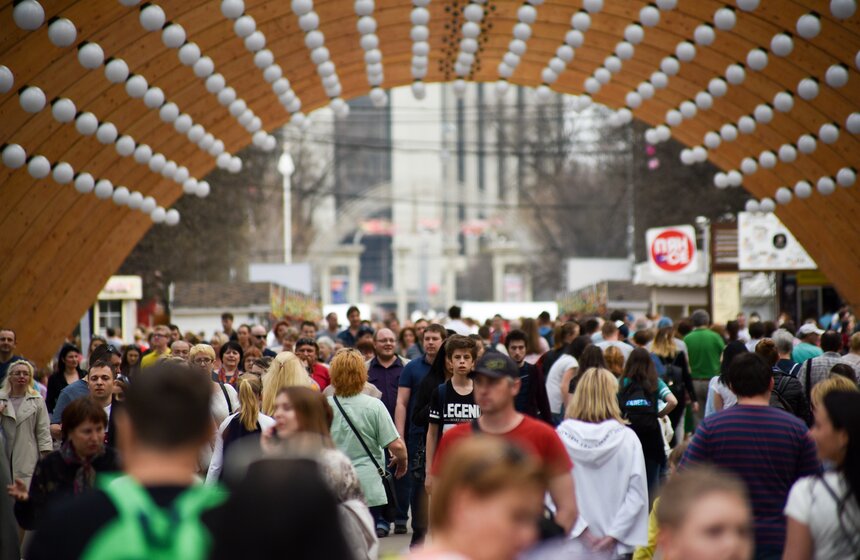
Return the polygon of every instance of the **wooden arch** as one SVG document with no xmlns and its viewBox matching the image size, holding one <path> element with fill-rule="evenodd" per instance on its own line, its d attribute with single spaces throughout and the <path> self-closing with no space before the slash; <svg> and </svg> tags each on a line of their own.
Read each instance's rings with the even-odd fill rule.
<svg viewBox="0 0 860 560">
<path fill-rule="evenodd" d="M 57 48 L 48 40 L 47 23 L 53 16 L 72 19 L 78 30 L 76 43 L 98 41 L 107 56 L 119 57 L 219 139 L 232 154 L 251 142 L 251 137 L 179 59 L 176 50 L 165 47 L 159 33 L 146 32 L 139 23 L 139 6 L 127 7 L 114 0 L 60 0 L 43 3 L 46 23 L 33 32 L 23 31 L 13 24 L 13 2 L 0 2 L 0 62 L 14 72 L 15 88 L 0 97 L 0 143 L 16 143 L 34 153 L 154 197 L 167 208 L 182 194 L 182 188 L 91 137 L 79 136 L 73 124 L 57 123 L 48 107 L 33 115 L 22 110 L 16 90 L 26 84 L 39 86 L 50 100 L 69 96 L 81 111 L 88 111 L 188 168 L 193 177 L 203 178 L 216 162 L 119 86 L 108 82 L 102 69 L 86 70 L 78 63 L 76 47 Z M 772 197 L 777 188 L 804 179 L 811 182 L 856 164 L 860 155 L 859 140 L 845 129 L 845 121 L 860 102 L 860 76 L 854 59 L 860 48 L 860 13 L 838 21 L 823 0 L 770 0 L 749 12 L 736 9 L 737 25 L 730 31 L 717 30 L 714 44 L 697 47 L 697 56 L 633 114 L 653 126 L 664 123 L 666 112 L 692 97 L 755 47 L 768 48 L 774 34 L 788 30 L 794 35 L 794 50 L 788 58 L 771 55 L 764 71 L 747 71 L 743 85 L 732 86 L 713 106 L 671 130 L 674 138 L 689 146 L 700 145 L 704 134 L 749 113 L 760 103 L 770 103 L 779 90 L 795 91 L 800 79 L 813 75 L 820 81 L 820 94 L 809 103 L 796 95 L 791 113 L 776 113 L 771 123 L 709 152 L 709 159 L 724 170 L 736 169 L 743 158 L 790 142 L 832 120 L 842 128 L 838 140 L 830 146 L 819 141 L 816 152 L 745 177 L 744 186 L 755 198 Z M 46 179 L 34 181 L 25 167 L 14 170 L 0 166 L 0 323 L 18 331 L 19 351 L 44 363 L 152 223 L 148 216 Z M 860 305 L 860 185 L 779 206 L 777 212 L 846 299 Z M 178 22 L 263 122 L 264 129 L 272 132 L 290 119 L 215 0 L 156 0 L 170 21 Z M 691 39 L 697 24 L 713 21 L 714 12 L 726 4 L 710 0 L 680 0 L 674 9 L 660 12 L 659 25 L 645 28 L 645 40 L 593 99 L 614 109 L 625 106 L 625 95 L 649 77 L 680 40 Z M 307 112 L 328 103 L 289 0 L 245 0 L 245 4 Z M 583 83 L 623 39 L 624 27 L 638 19 L 643 0 L 604 0 L 601 12 L 592 14 L 585 41 L 552 88 L 560 92 L 583 93 Z M 314 7 L 347 99 L 369 92 L 356 24 L 358 19 L 351 0 L 317 0 Z M 571 16 L 582 8 L 583 0 L 548 0 L 539 6 L 528 48 L 510 82 L 538 87 L 542 71 L 571 27 Z M 410 1 L 376 0 L 375 12 L 387 87 L 411 84 Z M 489 0 L 473 80 L 498 81 L 498 63 L 507 50 L 520 1 Z M 453 80 L 440 66 L 447 45 L 442 38 L 458 37 L 464 1 L 433 0 L 428 4 L 431 52 L 427 82 Z M 801 39 L 795 30 L 797 18 L 814 10 L 821 18 L 821 34 L 810 40 Z M 835 90 L 824 82 L 826 68 L 839 63 L 849 69 L 848 84 Z"/>
</svg>

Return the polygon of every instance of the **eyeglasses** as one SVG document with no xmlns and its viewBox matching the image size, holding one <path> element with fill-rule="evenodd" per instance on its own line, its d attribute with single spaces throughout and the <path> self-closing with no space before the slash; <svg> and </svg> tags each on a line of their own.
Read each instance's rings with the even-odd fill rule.
<svg viewBox="0 0 860 560">
<path fill-rule="evenodd" d="M 166 338 L 169 336 L 164 334 L 158 333 L 153 333 L 152 336 L 154 338 Z"/>
<path fill-rule="evenodd" d="M 202 357 L 198 358 L 194 358 L 193 363 L 200 365 L 207 365 L 212 363 L 215 361 L 211 358 L 207 357 Z"/>
</svg>

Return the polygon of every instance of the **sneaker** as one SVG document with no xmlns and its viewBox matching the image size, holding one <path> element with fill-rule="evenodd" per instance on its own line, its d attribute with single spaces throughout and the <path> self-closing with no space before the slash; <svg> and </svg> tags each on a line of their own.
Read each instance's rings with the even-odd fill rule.
<svg viewBox="0 0 860 560">
<path fill-rule="evenodd" d="M 394 534 L 398 535 L 402 535 L 407 533 L 407 527 L 405 524 L 401 525 L 399 524 L 395 524 Z"/>
<path fill-rule="evenodd" d="M 382 538 L 387 537 L 389 533 L 389 529 L 380 527 L 376 527 L 376 534 L 378 538 Z"/>
</svg>

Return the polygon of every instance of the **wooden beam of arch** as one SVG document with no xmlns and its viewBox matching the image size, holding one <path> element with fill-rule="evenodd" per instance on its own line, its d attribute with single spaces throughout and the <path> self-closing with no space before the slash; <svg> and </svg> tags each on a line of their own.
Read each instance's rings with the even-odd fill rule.
<svg viewBox="0 0 860 560">
<path fill-rule="evenodd" d="M 794 90 L 800 78 L 816 76 L 822 93 L 810 103 L 795 96 L 795 108 L 788 114 L 776 113 L 773 122 L 709 152 L 709 159 L 723 170 L 736 169 L 742 159 L 779 146 L 832 121 L 842 128 L 839 140 L 786 164 L 745 177 L 744 187 L 758 198 L 772 196 L 777 188 L 804 179 L 813 181 L 859 161 L 860 143 L 843 126 L 860 101 L 860 77 L 854 58 L 860 47 L 860 13 L 843 22 L 832 18 L 824 3 L 807 0 L 764 1 L 754 12 L 737 11 L 737 25 L 731 32 L 716 30 L 717 39 L 710 47 L 697 46 L 697 56 L 634 113 L 636 118 L 655 126 L 664 122 L 666 111 L 693 97 L 730 64 L 744 61 L 751 47 L 769 48 L 771 36 L 786 29 L 794 35 L 795 49 L 786 59 L 771 55 L 763 72 L 747 71 L 746 80 L 697 116 L 672 129 L 674 138 L 689 146 L 700 145 L 704 134 L 751 112 L 758 103 L 770 103 L 778 90 Z M 5 266 L 0 279 L 0 325 L 9 325 L 19 333 L 19 350 L 44 363 L 152 223 L 148 217 L 48 180 L 34 181 L 25 170 L 0 167 L 0 257 Z M 0 143 L 20 143 L 30 155 L 37 153 L 155 197 L 166 208 L 182 195 L 181 187 L 92 139 L 79 136 L 72 125 L 54 122 L 48 109 L 32 116 L 22 111 L 15 91 L 25 84 L 41 86 L 48 98 L 71 97 L 80 111 L 89 111 L 189 169 L 193 177 L 203 178 L 214 166 L 214 161 L 145 106 L 105 79 L 102 69 L 87 71 L 78 64 L 74 47 L 59 49 L 48 41 L 46 24 L 34 32 L 24 32 L 12 24 L 12 1 L 0 2 L 0 61 L 15 72 L 15 89 L 0 97 Z M 203 82 L 161 43 L 159 33 L 147 33 L 138 23 L 139 8 L 126 8 L 114 0 L 64 0 L 43 4 L 47 17 L 67 17 L 76 24 L 79 41 L 97 41 L 109 56 L 124 58 L 132 71 L 143 75 L 235 153 L 252 139 L 204 87 Z M 860 210 L 858 185 L 825 197 L 818 194 L 779 207 L 777 212 L 848 301 L 860 305 L 860 230 L 855 223 Z M 214 0 L 160 1 L 169 21 L 179 22 L 235 90 L 273 132 L 290 119 Z M 626 94 L 659 69 L 659 63 L 702 22 L 710 22 L 721 2 L 698 0 L 661 13 L 661 23 L 648 29 L 633 55 L 593 99 L 619 109 Z M 247 0 L 245 4 L 308 113 L 328 102 L 288 1 Z M 594 15 L 584 43 L 552 88 L 565 93 L 582 94 L 583 82 L 612 52 L 626 25 L 637 20 L 643 0 L 606 0 L 602 11 Z M 368 93 L 352 0 L 321 0 L 314 4 L 347 99 Z M 581 0 L 554 0 L 537 7 L 538 16 L 525 54 L 510 82 L 533 87 L 540 85 L 540 73 L 570 28 L 570 17 L 583 6 Z M 375 10 L 387 88 L 411 84 L 410 1 L 377 0 Z M 497 81 L 497 67 L 509 44 L 520 1 L 490 0 L 474 81 Z M 460 34 L 453 15 L 463 9 L 464 1 L 436 0 L 430 3 L 430 61 L 426 83 L 450 80 L 440 66 L 446 42 Z M 793 28 L 799 15 L 819 10 L 823 32 L 809 42 L 798 37 Z M 835 62 L 849 67 L 849 84 L 835 91 L 824 83 L 824 71 Z"/>
</svg>

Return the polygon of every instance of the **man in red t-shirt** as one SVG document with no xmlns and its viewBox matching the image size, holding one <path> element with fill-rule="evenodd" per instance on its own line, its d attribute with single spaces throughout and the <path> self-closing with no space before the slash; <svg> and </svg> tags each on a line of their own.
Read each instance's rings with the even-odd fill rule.
<svg viewBox="0 0 860 560">
<path fill-rule="evenodd" d="M 301 338 L 296 342 L 295 349 L 295 354 L 301 359 L 307 370 L 311 378 L 319 385 L 320 391 L 324 390 L 331 382 L 328 368 L 317 361 L 319 350 L 318 344 L 315 339 L 307 338 Z"/>
<path fill-rule="evenodd" d="M 437 476 L 446 455 L 460 440 L 478 432 L 485 434 L 501 436 L 515 443 L 541 460 L 550 475 L 549 493 L 556 507 L 555 521 L 569 533 L 578 515 L 573 478 L 571 471 L 573 466 L 561 441 L 554 430 L 547 424 L 517 412 L 514 406 L 514 400 L 520 389 L 519 369 L 509 357 L 497 352 L 489 351 L 478 361 L 471 375 L 474 380 L 474 399 L 482 411 L 476 427 L 471 423 L 464 423 L 446 431 L 436 451 L 431 471 L 431 477 Z M 428 486 L 432 488 L 432 477 Z"/>
</svg>

